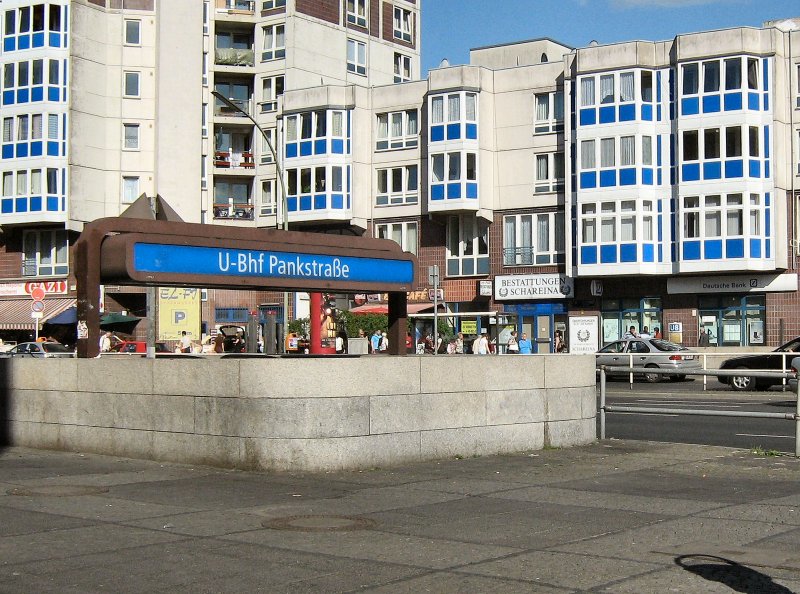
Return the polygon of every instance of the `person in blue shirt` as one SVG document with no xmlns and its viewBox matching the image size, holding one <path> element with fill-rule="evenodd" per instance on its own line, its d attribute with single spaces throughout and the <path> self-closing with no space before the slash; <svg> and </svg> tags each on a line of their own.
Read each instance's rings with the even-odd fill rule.
<svg viewBox="0 0 800 594">
<path fill-rule="evenodd" d="M 376 330 L 371 337 L 370 342 L 371 340 L 371 350 L 372 354 L 377 354 L 380 352 L 380 348 L 382 336 L 381 332 L 378 330 Z"/>
<path fill-rule="evenodd" d="M 524 331 L 521 338 L 518 342 L 519 348 L 519 354 L 532 354 L 532 344 L 527 335 Z"/>
</svg>

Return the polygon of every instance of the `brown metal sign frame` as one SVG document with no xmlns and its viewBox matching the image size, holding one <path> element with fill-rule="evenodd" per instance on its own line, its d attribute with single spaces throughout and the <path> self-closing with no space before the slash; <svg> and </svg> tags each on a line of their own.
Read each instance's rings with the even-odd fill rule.
<svg viewBox="0 0 800 594">
<path fill-rule="evenodd" d="M 289 290 L 351 293 L 389 293 L 389 354 L 402 355 L 406 353 L 407 292 L 412 290 L 411 283 L 397 282 L 334 280 L 318 278 L 289 278 L 260 275 L 234 276 L 216 274 L 142 272 L 136 269 L 133 258 L 134 246 L 143 244 L 267 252 L 343 258 L 361 258 L 411 263 L 413 280 L 417 259 L 390 240 L 268 229 L 259 229 L 129 218 L 103 218 L 87 224 L 75 245 L 78 321 L 86 324 L 87 336 L 77 340 L 78 357 L 95 357 L 99 352 L 99 286 L 105 283 L 138 286 L 174 286 L 250 290 Z"/>
</svg>

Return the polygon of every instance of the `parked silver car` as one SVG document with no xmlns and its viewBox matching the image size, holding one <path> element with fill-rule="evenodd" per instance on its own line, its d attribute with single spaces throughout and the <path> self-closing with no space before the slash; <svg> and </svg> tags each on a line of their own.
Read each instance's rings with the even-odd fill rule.
<svg viewBox="0 0 800 594">
<path fill-rule="evenodd" d="M 8 358 L 9 357 L 33 357 L 37 358 L 72 357 L 76 356 L 74 350 L 70 349 L 59 343 L 55 342 L 26 342 L 18 344 L 4 353 L 0 353 L 0 357 Z"/>
<path fill-rule="evenodd" d="M 681 345 L 660 339 L 653 339 L 637 338 L 619 340 L 611 343 L 599 350 L 596 355 L 596 366 L 626 366 L 641 367 L 692 371 L 702 369 L 698 354 Z M 665 376 L 655 373 L 644 373 L 643 376 L 647 382 L 658 382 L 663 377 L 668 377 L 674 381 L 684 380 L 686 375 L 673 375 Z"/>
</svg>

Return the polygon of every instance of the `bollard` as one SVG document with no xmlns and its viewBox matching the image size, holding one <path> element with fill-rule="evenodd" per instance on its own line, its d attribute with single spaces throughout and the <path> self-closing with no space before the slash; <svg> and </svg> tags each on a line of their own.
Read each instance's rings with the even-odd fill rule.
<svg viewBox="0 0 800 594">
<path fill-rule="evenodd" d="M 605 440 L 605 417 L 606 413 L 605 408 L 606 384 L 606 373 L 604 365 L 600 370 L 600 426 L 601 432 L 600 438 Z M 800 396 L 798 396 L 799 400 Z"/>
</svg>

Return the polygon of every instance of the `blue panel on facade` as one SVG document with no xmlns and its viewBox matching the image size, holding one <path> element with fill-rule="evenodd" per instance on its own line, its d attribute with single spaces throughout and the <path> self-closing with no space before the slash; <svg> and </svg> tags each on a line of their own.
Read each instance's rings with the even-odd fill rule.
<svg viewBox="0 0 800 594">
<path fill-rule="evenodd" d="M 444 126 L 442 125 L 431 126 L 430 139 L 433 142 L 440 141 L 444 140 Z"/>
<path fill-rule="evenodd" d="M 681 115 L 697 115 L 699 112 L 699 98 L 695 97 L 687 98 L 681 100 Z"/>
<path fill-rule="evenodd" d="M 699 241 L 683 241 L 683 260 L 700 260 L 700 245 L 701 245 Z"/>
<path fill-rule="evenodd" d="M 714 162 L 703 162 L 703 179 L 707 180 L 712 179 L 721 179 L 722 176 L 721 171 L 721 164 L 718 160 Z"/>
<path fill-rule="evenodd" d="M 657 185 L 661 186 L 662 184 L 662 173 L 660 169 L 659 169 L 657 173 Z"/>
<path fill-rule="evenodd" d="M 754 178 L 760 178 L 760 161 L 752 159 L 749 162 L 749 177 Z"/>
<path fill-rule="evenodd" d="M 583 246 L 580 248 L 581 258 L 581 264 L 597 264 L 597 250 L 596 246 Z"/>
<path fill-rule="evenodd" d="M 580 186 L 582 189 L 595 188 L 597 185 L 596 172 L 582 172 L 580 175 Z"/>
<path fill-rule="evenodd" d="M 341 194 L 331 194 L 331 206 L 333 209 L 342 210 L 344 207 L 344 196 Z"/>
<path fill-rule="evenodd" d="M 742 99 L 742 95 L 741 91 L 736 93 L 726 93 L 724 96 L 724 111 L 737 111 L 742 109 L 743 102 Z"/>
<path fill-rule="evenodd" d="M 0 213 L 4 214 L 8 214 L 13 213 L 13 199 L 7 198 L 9 199 L 2 199 L 0 202 Z"/>
<path fill-rule="evenodd" d="M 312 197 L 309 195 L 304 195 L 299 197 L 299 201 L 300 211 L 310 211 L 312 208 Z"/>
<path fill-rule="evenodd" d="M 657 135 L 656 140 L 657 147 L 656 154 L 656 165 L 661 168 L 662 164 L 662 135 Z"/>
<path fill-rule="evenodd" d="M 700 164 L 688 164 L 682 166 L 682 181 L 698 181 L 700 178 Z"/>
<path fill-rule="evenodd" d="M 455 183 L 447 183 L 447 199 L 461 199 L 461 184 L 457 182 Z"/>
<path fill-rule="evenodd" d="M 648 104 L 643 104 L 641 107 L 642 120 L 647 121 L 652 121 L 653 115 L 652 105 Z"/>
<path fill-rule="evenodd" d="M 60 202 L 59 197 L 55 196 L 48 196 L 46 200 L 47 208 L 47 212 L 57 212 L 65 210 L 59 206 Z"/>
<path fill-rule="evenodd" d="M 596 111 L 593 107 L 588 109 L 581 109 L 580 112 L 579 122 L 580 126 L 587 126 L 596 124 Z"/>
<path fill-rule="evenodd" d="M 43 32 L 38 32 L 33 34 L 33 39 L 32 44 L 34 48 L 44 47 L 45 43 L 45 36 Z"/>
<path fill-rule="evenodd" d="M 51 32 L 50 34 L 49 32 L 49 46 L 52 47 L 60 47 L 61 40 L 61 36 L 59 33 L 55 33 Z"/>
<path fill-rule="evenodd" d="M 29 149 L 28 144 L 21 143 L 16 145 L 16 158 L 29 157 L 28 153 Z"/>
<path fill-rule="evenodd" d="M 710 95 L 702 97 L 702 103 L 703 113 L 715 113 L 720 111 L 721 107 L 720 96 L 718 95 Z"/>
<path fill-rule="evenodd" d="M 12 37 L 8 37 L 4 39 L 3 48 L 4 52 L 11 52 L 15 51 L 15 39 Z"/>
<path fill-rule="evenodd" d="M 25 197 L 19 197 L 15 199 L 15 212 L 20 213 L 28 212 L 28 199 Z"/>
<path fill-rule="evenodd" d="M 297 157 L 297 144 L 295 143 L 288 143 L 286 146 L 286 158 L 293 158 Z"/>
<path fill-rule="evenodd" d="M 430 196 L 432 200 L 444 200 L 444 184 L 438 184 L 436 185 L 431 185 Z"/>
<path fill-rule="evenodd" d="M 59 143 L 56 141 L 47 141 L 47 156 L 59 156 Z"/>
<path fill-rule="evenodd" d="M 759 98 L 760 98 L 758 93 L 749 92 L 748 95 L 748 109 L 752 111 L 759 111 L 760 103 Z"/>
<path fill-rule="evenodd" d="M 14 147 L 11 143 L 6 145 L 3 145 L 2 150 L 2 159 L 14 159 Z"/>
<path fill-rule="evenodd" d="M 763 81 L 763 89 L 769 89 L 769 63 L 767 58 L 762 59 Z"/>
<path fill-rule="evenodd" d="M 290 196 L 287 200 L 287 207 L 290 212 L 294 212 L 298 210 L 297 197 L 294 197 Z"/>
<path fill-rule="evenodd" d="M 466 139 L 478 139 L 477 128 L 477 124 L 472 123 L 468 123 L 465 127 L 466 127 Z"/>
<path fill-rule="evenodd" d="M 312 151 L 313 145 L 312 141 L 302 141 L 300 143 L 299 152 L 300 156 L 310 156 L 314 153 Z"/>
<path fill-rule="evenodd" d="M 42 212 L 42 196 L 35 196 L 30 198 L 30 208 L 31 212 Z"/>
<path fill-rule="evenodd" d="M 744 239 L 729 239 L 725 241 L 725 258 L 744 258 Z"/>
<path fill-rule="evenodd" d="M 622 244 L 620 247 L 620 262 L 637 262 L 637 244 Z"/>
<path fill-rule="evenodd" d="M 606 170 L 600 171 L 600 187 L 611 187 L 617 185 L 616 178 L 616 170 Z"/>
<path fill-rule="evenodd" d="M 704 259 L 721 259 L 723 256 L 723 248 L 721 239 L 716 239 L 714 240 L 707 240 L 703 242 L 704 246 Z"/>
<path fill-rule="evenodd" d="M 15 92 L 13 91 L 4 91 L 2 95 L 4 105 L 13 105 L 15 102 Z"/>
<path fill-rule="evenodd" d="M 60 93 L 58 87 L 49 86 L 48 89 L 48 101 L 52 102 L 56 102 L 60 101 Z"/>
<path fill-rule="evenodd" d="M 44 87 L 38 86 L 40 87 L 33 87 L 31 91 L 31 102 L 39 102 L 43 101 L 44 97 Z"/>
<path fill-rule="evenodd" d="M 29 89 L 20 89 L 17 91 L 17 95 L 16 99 L 17 103 L 25 103 L 29 102 L 30 98 L 30 94 Z"/>
<path fill-rule="evenodd" d="M 771 161 L 767 160 L 764 165 L 764 178 L 769 179 L 771 175 L 770 172 L 770 162 Z"/>
<path fill-rule="evenodd" d="M 766 193 L 765 196 L 765 206 L 768 207 L 770 206 L 771 200 L 771 195 L 770 193 Z"/>
<path fill-rule="evenodd" d="M 600 263 L 617 263 L 617 245 L 604 245 L 600 247 Z"/>
<path fill-rule="evenodd" d="M 763 110 L 765 111 L 769 111 L 769 97 L 768 93 L 764 93 L 763 98 Z"/>
<path fill-rule="evenodd" d="M 764 131 L 764 154 L 765 158 L 770 158 L 770 126 L 765 126 Z"/>
<path fill-rule="evenodd" d="M 343 154 L 344 150 L 344 144 L 343 140 L 339 139 L 331 139 L 331 152 L 335 154 Z"/>
<path fill-rule="evenodd" d="M 642 168 L 642 185 L 653 185 L 653 168 Z"/>
<path fill-rule="evenodd" d="M 603 124 L 606 123 L 612 123 L 616 121 L 616 110 L 614 106 L 609 106 L 599 108 L 599 123 Z"/>
<path fill-rule="evenodd" d="M 636 184 L 636 168 L 626 168 L 624 169 L 620 169 L 619 176 L 620 174 L 620 186 L 628 186 Z"/>
<path fill-rule="evenodd" d="M 765 257 L 770 259 L 771 255 L 771 240 L 767 239 L 766 242 L 766 252 Z"/>
<path fill-rule="evenodd" d="M 634 121 L 636 117 L 635 104 L 629 104 L 627 105 L 621 105 L 619 108 L 619 121 Z"/>
<path fill-rule="evenodd" d="M 327 141 L 324 139 L 314 140 L 314 154 L 318 155 L 327 153 Z"/>
<path fill-rule="evenodd" d="M 654 249 L 654 244 L 642 244 L 642 262 L 655 262 Z"/>
<path fill-rule="evenodd" d="M 325 194 L 313 195 L 313 206 L 314 210 L 323 210 L 327 208 L 327 195 Z"/>
<path fill-rule="evenodd" d="M 739 178 L 743 177 L 743 160 L 739 159 L 731 160 L 725 161 L 725 178 Z"/>
<path fill-rule="evenodd" d="M 467 182 L 466 185 L 466 198 L 471 199 L 478 199 L 478 184 L 473 182 Z"/>
<path fill-rule="evenodd" d="M 447 139 L 450 140 L 461 139 L 461 125 L 458 123 L 451 123 L 446 126 L 446 131 Z"/>
<path fill-rule="evenodd" d="M 761 240 L 757 239 L 750 239 L 750 258 L 761 258 Z"/>
<path fill-rule="evenodd" d="M 23 35 L 18 38 L 18 45 L 17 49 L 19 50 L 30 49 L 30 35 Z"/>
<path fill-rule="evenodd" d="M 31 156 L 42 156 L 42 145 L 43 145 L 42 141 L 36 141 L 31 143 L 30 149 L 31 153 L 30 152 Z"/>
</svg>

